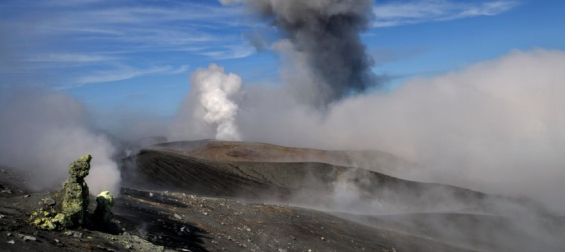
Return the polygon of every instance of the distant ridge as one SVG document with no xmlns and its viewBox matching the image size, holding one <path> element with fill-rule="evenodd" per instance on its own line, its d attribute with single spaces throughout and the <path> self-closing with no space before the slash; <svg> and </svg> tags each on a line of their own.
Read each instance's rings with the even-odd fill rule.
<svg viewBox="0 0 565 252">
<path fill-rule="evenodd" d="M 466 212 L 487 213 L 493 210 L 492 202 L 497 201 L 513 202 L 513 204 L 523 206 L 513 200 L 491 195 L 453 186 L 405 180 L 369 170 L 333 164 L 349 152 L 283 147 L 269 144 L 202 140 L 191 142 L 175 142 L 156 145 L 142 151 L 137 155 L 124 160 L 122 176 L 127 186 L 142 189 L 178 190 L 210 196 L 243 198 L 254 200 L 286 202 L 299 205 L 306 204 L 310 206 L 339 211 L 351 204 L 356 212 L 368 214 L 378 213 L 382 214 L 406 212 Z M 339 197 L 349 197 L 346 205 Z M 344 193 L 354 195 L 340 196 Z M 383 154 L 387 159 L 391 156 Z M 381 162 L 383 166 L 387 163 Z"/>
<path fill-rule="evenodd" d="M 416 164 L 391 154 L 381 151 L 372 151 L 374 150 L 363 151 L 319 150 L 310 148 L 301 148 L 287 147 L 264 143 L 220 141 L 206 139 L 196 141 L 182 141 L 163 143 L 147 147 L 145 149 L 150 149 L 176 153 L 176 154 L 214 161 L 237 162 L 284 162 L 288 163 L 297 162 L 312 162 L 325 163 L 339 166 L 356 167 L 379 172 L 395 176 L 413 170 L 422 168 Z"/>
</svg>

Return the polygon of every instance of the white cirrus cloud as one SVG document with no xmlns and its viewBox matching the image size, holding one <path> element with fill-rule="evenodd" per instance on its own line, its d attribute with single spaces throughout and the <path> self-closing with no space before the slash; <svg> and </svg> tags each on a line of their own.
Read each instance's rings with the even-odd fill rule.
<svg viewBox="0 0 565 252">
<path fill-rule="evenodd" d="M 443 0 L 424 0 L 422 1 L 396 2 L 376 5 L 373 11 L 375 15 L 376 19 L 372 26 L 377 27 L 389 27 L 435 21 L 444 21 L 481 16 L 494 16 L 510 10 L 520 5 L 520 2 L 503 0 L 499 1 L 484 1 L 462 2 Z"/>
<path fill-rule="evenodd" d="M 26 59 L 26 61 L 35 62 L 42 62 L 65 63 L 91 63 L 96 62 L 111 61 L 116 60 L 119 58 L 109 56 L 90 54 L 64 53 L 50 53 L 47 54 L 32 56 Z"/>
<path fill-rule="evenodd" d="M 190 67 L 187 65 L 183 65 L 177 68 L 170 66 L 157 66 L 145 68 L 138 68 L 130 66 L 125 65 L 121 65 L 111 70 L 93 72 L 91 75 L 82 76 L 78 78 L 73 82 L 76 84 L 65 88 L 74 88 L 82 86 L 87 84 L 100 83 L 112 82 L 126 80 L 131 79 L 142 76 L 156 74 L 170 75 L 179 74 L 185 73 Z"/>
<path fill-rule="evenodd" d="M 218 50 L 213 50 L 203 51 L 198 54 L 200 54 L 211 58 L 216 60 L 233 59 L 244 58 L 249 56 L 254 53 L 254 49 L 246 46 L 225 46 L 227 47 L 223 47 Z"/>
</svg>

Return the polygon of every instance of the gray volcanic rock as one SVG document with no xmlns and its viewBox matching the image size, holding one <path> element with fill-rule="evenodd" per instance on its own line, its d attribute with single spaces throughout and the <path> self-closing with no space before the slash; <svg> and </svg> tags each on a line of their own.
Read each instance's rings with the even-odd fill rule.
<svg viewBox="0 0 565 252">
<path fill-rule="evenodd" d="M 56 201 L 52 198 L 51 197 L 47 197 L 47 198 L 43 200 L 43 204 L 47 205 L 48 206 L 54 206 L 56 205 Z"/>
<path fill-rule="evenodd" d="M 94 231 L 82 228 L 67 232 L 38 230 L 27 222 L 28 213 L 48 197 L 61 201 L 50 193 L 28 191 L 22 182 L 25 178 L 12 176 L 12 170 L 0 174 L 0 184 L 13 194 L 0 193 L 0 247 L 0 251 L 247 251 L 396 251 L 400 252 L 503 251 L 565 251 L 565 241 L 560 237 L 565 231 L 565 218 L 546 213 L 539 207 L 528 202 L 490 195 L 457 187 L 404 180 L 363 169 L 311 162 L 280 162 L 270 163 L 265 160 L 230 161 L 213 159 L 210 153 L 201 152 L 203 159 L 182 153 L 187 150 L 153 149 L 141 151 L 138 155 L 124 160 L 122 177 L 126 183 L 112 209 L 112 223 L 120 227 Z M 263 153 L 258 148 L 253 155 L 266 156 L 276 152 Z M 283 148 L 285 152 L 300 154 L 302 151 Z M 23 236 L 35 237 L 35 241 L 22 241 Z M 215 149 L 214 153 L 234 153 L 221 149 Z M 245 147 L 245 142 L 228 147 Z"/>
<path fill-rule="evenodd" d="M 122 173 L 124 184 L 139 189 L 168 189 L 218 197 L 235 197 L 253 200 L 263 200 L 285 202 L 313 207 L 337 210 L 352 205 L 360 212 L 373 213 L 378 204 L 385 208 L 378 209 L 381 213 L 392 212 L 436 211 L 469 209 L 488 205 L 491 199 L 508 200 L 457 187 L 437 184 L 422 183 L 400 179 L 364 169 L 338 166 L 323 163 L 245 162 L 229 162 L 200 159 L 164 150 L 143 150 L 136 156 L 125 161 L 136 165 L 134 166 L 124 166 Z M 340 193 L 350 193 L 349 204 L 342 204 Z"/>
</svg>

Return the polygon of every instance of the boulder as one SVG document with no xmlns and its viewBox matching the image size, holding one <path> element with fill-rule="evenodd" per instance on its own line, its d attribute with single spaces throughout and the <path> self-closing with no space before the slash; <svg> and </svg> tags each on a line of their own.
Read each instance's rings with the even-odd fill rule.
<svg viewBox="0 0 565 252">
<path fill-rule="evenodd" d="M 113 214 L 111 210 L 114 204 L 114 198 L 112 194 L 108 191 L 103 191 L 98 195 L 96 199 L 97 205 L 95 210 L 92 216 L 92 221 L 97 225 L 107 226 L 111 221 Z"/>
<path fill-rule="evenodd" d="M 62 205 L 62 213 L 69 219 L 72 224 L 71 227 L 83 226 L 86 222 L 87 210 L 89 203 L 89 189 L 84 179 L 89 173 L 90 167 L 91 155 L 85 155 L 72 163 L 69 167 L 69 173 L 70 175 L 68 179 L 64 184 L 64 193 Z"/>
</svg>

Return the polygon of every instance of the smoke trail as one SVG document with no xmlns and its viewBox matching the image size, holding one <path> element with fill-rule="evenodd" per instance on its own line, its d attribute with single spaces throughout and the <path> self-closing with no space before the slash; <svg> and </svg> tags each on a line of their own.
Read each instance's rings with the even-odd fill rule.
<svg viewBox="0 0 565 252">
<path fill-rule="evenodd" d="M 93 156 L 91 172 L 87 179 L 91 192 L 97 193 L 103 190 L 109 190 L 116 194 L 119 193 L 120 174 L 116 164 L 112 159 L 115 149 L 108 137 L 93 130 L 88 126 L 85 109 L 79 102 L 67 95 L 60 93 L 35 91 L 16 94 L 8 98 L 0 107 L 0 159 L 2 164 L 18 168 L 30 173 L 31 179 L 29 187 L 33 189 L 58 188 L 68 176 L 68 165 L 82 155 L 89 153 Z"/>
<path fill-rule="evenodd" d="M 362 92 L 372 87 L 378 83 L 376 76 L 371 72 L 371 68 L 374 64 L 372 58 L 367 54 L 365 46 L 361 42 L 359 33 L 366 29 L 373 16 L 372 11 L 372 0 L 244 0 L 220 0 L 224 5 L 236 2 L 245 2 L 266 19 L 271 20 L 273 25 L 283 32 L 287 39 L 280 41 L 274 45 L 275 49 L 287 57 L 288 62 L 287 67 L 283 72 L 283 77 L 288 84 L 294 88 L 294 93 L 298 99 L 323 109 L 330 103 L 350 95 Z"/>
<path fill-rule="evenodd" d="M 215 139 L 224 140 L 241 140 L 240 134 L 235 122 L 235 117 L 237 114 L 238 106 L 233 100 L 242 88 L 242 81 L 240 77 L 234 74 L 225 74 L 223 68 L 211 63 L 208 69 L 199 69 L 192 74 L 191 79 L 192 86 L 190 93 L 181 109 L 173 126 L 172 130 L 173 138 L 182 139 L 210 138 L 214 135 Z"/>
</svg>

